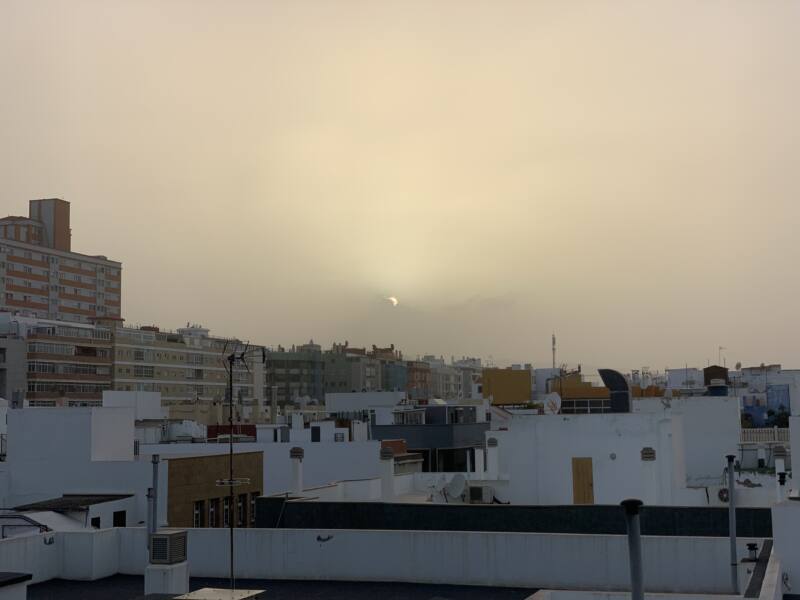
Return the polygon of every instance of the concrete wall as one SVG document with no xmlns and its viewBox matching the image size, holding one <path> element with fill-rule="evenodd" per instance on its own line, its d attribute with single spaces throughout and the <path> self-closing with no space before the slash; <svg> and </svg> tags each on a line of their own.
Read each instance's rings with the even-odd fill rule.
<svg viewBox="0 0 800 600">
<path fill-rule="evenodd" d="M 573 499 L 571 458 L 584 457 L 592 459 L 595 504 L 615 504 L 628 497 L 641 498 L 646 504 L 699 505 L 714 504 L 721 479 L 725 454 L 736 453 L 739 439 L 738 402 L 736 398 L 720 398 L 702 397 L 680 402 L 673 400 L 673 407 L 665 407 L 658 398 L 637 404 L 637 412 L 626 414 L 566 415 L 531 415 L 515 413 L 506 431 L 493 431 L 486 434 L 499 440 L 500 480 L 496 484 L 499 499 L 517 504 L 571 504 Z M 641 450 L 646 447 L 656 449 L 655 461 L 642 461 Z"/>
<path fill-rule="evenodd" d="M 122 407 L 133 408 L 135 412 L 134 415 L 136 420 L 151 419 L 161 419 L 166 417 L 169 410 L 161 405 L 161 392 L 118 391 L 108 390 L 103 392 L 103 407 Z"/>
<path fill-rule="evenodd" d="M 283 492 L 292 488 L 292 469 L 289 454 L 291 448 L 296 446 L 304 448 L 303 472 L 304 487 L 325 485 L 333 481 L 379 477 L 379 456 L 380 442 L 376 441 L 338 443 L 319 443 L 307 441 L 294 441 L 290 443 L 240 443 L 234 445 L 235 452 L 263 452 L 263 486 L 262 493 L 266 495 Z M 140 447 L 142 454 L 160 454 L 164 459 L 172 455 L 203 455 L 228 453 L 228 444 L 158 444 Z"/>
<path fill-rule="evenodd" d="M 592 459 L 595 504 L 616 504 L 627 497 L 641 498 L 645 504 L 672 504 L 674 454 L 671 421 L 658 416 L 629 414 L 599 415 L 515 415 L 507 431 L 493 431 L 487 434 L 499 440 L 500 475 L 502 480 L 507 474 L 507 483 L 496 482 L 496 495 L 502 500 L 517 504 L 573 504 L 572 457 L 588 457 Z M 656 449 L 656 461 L 641 461 L 641 451 L 645 446 Z"/>
<path fill-rule="evenodd" d="M 780 562 L 783 570 L 788 576 L 788 583 L 795 588 L 800 587 L 800 543 L 800 502 L 793 500 L 788 500 L 775 505 L 772 509 L 774 544 L 773 549 L 773 554 Z"/>
<path fill-rule="evenodd" d="M 367 581 L 387 581 L 599 590 L 624 590 L 628 588 L 627 544 L 625 536 L 606 536 L 457 532 L 236 529 L 237 574 L 239 578 Z M 0 565 L 14 571 L 33 573 L 35 583 L 57 577 L 68 579 L 97 579 L 118 573 L 142 575 L 146 564 L 146 531 L 141 527 L 12 538 L 0 541 Z M 646 587 L 650 591 L 681 593 L 726 593 L 729 584 L 728 543 L 725 538 L 644 537 L 643 556 Z M 223 529 L 189 529 L 188 551 L 192 577 L 228 577 L 228 531 Z M 43 543 L 47 537 L 54 539 L 51 545 Z M 741 552 L 749 540 L 743 538 Z"/>
<path fill-rule="evenodd" d="M 738 448 L 740 440 L 740 411 L 739 400 L 736 396 L 718 397 L 704 397 L 666 399 L 658 398 L 637 398 L 633 400 L 633 411 L 640 413 L 656 414 L 668 418 L 680 417 L 682 429 L 682 448 L 685 459 L 685 474 L 687 483 L 691 485 L 703 485 L 718 481 L 726 465 L 725 456 L 730 453 L 738 456 Z"/>
<path fill-rule="evenodd" d="M 53 408 L 16 409 L 9 412 L 8 458 L 5 466 L 8 474 L 7 505 L 14 506 L 59 497 L 65 494 L 116 494 L 129 493 L 135 495 L 135 514 L 128 514 L 128 523 L 135 523 L 144 520 L 147 513 L 145 493 L 152 482 L 152 467 L 147 456 L 133 460 L 133 421 L 131 409 Z M 163 520 L 166 516 L 166 494 L 159 494 L 159 512 Z M 166 468 L 161 467 L 159 489 L 166 490 L 167 477 Z M 92 436 L 93 425 L 108 426 L 109 430 L 97 437 Z M 106 439 L 114 432 L 123 441 Z M 131 455 L 128 461 L 120 460 L 123 455 Z M 99 421 L 94 418 L 100 413 Z"/>
</svg>

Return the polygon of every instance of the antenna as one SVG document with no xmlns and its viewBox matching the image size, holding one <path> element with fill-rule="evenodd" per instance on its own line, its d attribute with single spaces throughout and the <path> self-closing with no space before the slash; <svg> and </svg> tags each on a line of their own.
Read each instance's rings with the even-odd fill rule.
<svg viewBox="0 0 800 600">
<path fill-rule="evenodd" d="M 556 367 L 556 337 L 554 332 L 553 331 L 552 338 L 552 367 L 554 371 Z"/>
</svg>

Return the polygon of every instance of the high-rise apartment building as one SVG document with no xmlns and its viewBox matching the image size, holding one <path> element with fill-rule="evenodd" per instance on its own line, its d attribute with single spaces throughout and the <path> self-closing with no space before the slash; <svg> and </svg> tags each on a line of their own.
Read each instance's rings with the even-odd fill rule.
<svg viewBox="0 0 800 600">
<path fill-rule="evenodd" d="M 72 406 L 101 405 L 103 391 L 111 389 L 111 332 L 108 328 L 85 324 L 62 322 L 16 315 L 0 312 L 0 347 L 4 365 L 0 365 L 0 371 L 5 371 L 4 376 L 0 376 L 0 394 L 5 394 L 14 406 L 21 407 L 24 401 L 31 406 Z"/>
<path fill-rule="evenodd" d="M 277 400 L 281 405 L 305 397 L 324 402 L 324 364 L 321 346 L 312 342 L 288 349 L 279 346 L 275 349 L 267 350 L 266 354 L 264 398 L 270 399 L 274 387 Z"/>
<path fill-rule="evenodd" d="M 350 347 L 347 341 L 343 344 L 334 344 L 331 350 L 325 353 L 325 392 L 338 392 L 379 391 L 383 389 L 381 378 L 381 364 L 379 360 L 368 355 L 366 349 Z"/>
<path fill-rule="evenodd" d="M 241 352 L 246 346 L 239 340 L 209 336 L 209 330 L 198 325 L 188 325 L 173 332 L 165 332 L 154 326 L 136 328 L 119 326 L 113 330 L 114 367 L 113 386 L 115 390 L 160 392 L 163 406 L 198 403 L 220 403 L 226 399 L 228 382 L 226 358 L 234 351 Z M 263 368 L 261 355 L 248 357 L 247 366 L 237 360 L 233 373 L 234 401 L 237 405 L 263 400 Z"/>
<path fill-rule="evenodd" d="M 70 203 L 60 199 L 30 200 L 29 217 L 10 216 L 0 219 L 0 310 L 38 318 L 79 323 L 93 323 L 97 318 L 121 320 L 121 263 L 109 260 L 104 256 L 91 256 L 73 252 L 71 248 Z"/>
</svg>

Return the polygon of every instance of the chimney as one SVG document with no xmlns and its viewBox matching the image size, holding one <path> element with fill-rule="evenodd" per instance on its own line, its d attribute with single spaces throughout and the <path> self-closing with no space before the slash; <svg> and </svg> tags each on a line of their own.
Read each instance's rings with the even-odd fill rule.
<svg viewBox="0 0 800 600">
<path fill-rule="evenodd" d="M 304 456 L 304 450 L 300 447 L 292 447 L 290 451 L 290 457 L 292 464 L 292 491 L 297 494 L 302 494 L 303 490 L 303 478 L 302 463 Z"/>
<path fill-rule="evenodd" d="M 394 452 L 392 448 L 388 447 L 382 447 L 380 451 L 381 487 L 381 497 L 382 501 L 387 502 L 394 499 Z"/>
<path fill-rule="evenodd" d="M 486 471 L 488 480 L 494 480 L 498 479 L 499 467 L 498 442 L 496 438 L 492 437 L 487 440 Z"/>
</svg>

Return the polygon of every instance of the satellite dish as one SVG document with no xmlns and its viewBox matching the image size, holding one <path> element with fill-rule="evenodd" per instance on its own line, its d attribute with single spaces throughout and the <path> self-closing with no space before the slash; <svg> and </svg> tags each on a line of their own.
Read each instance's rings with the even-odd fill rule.
<svg viewBox="0 0 800 600">
<path fill-rule="evenodd" d="M 460 498 L 465 491 L 466 483 L 465 477 L 460 473 L 456 473 L 448 484 L 444 488 L 444 490 L 449 497 L 454 498 Z"/>
</svg>

